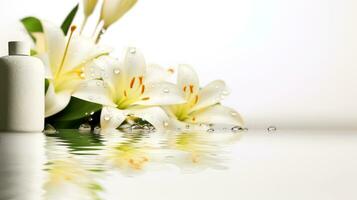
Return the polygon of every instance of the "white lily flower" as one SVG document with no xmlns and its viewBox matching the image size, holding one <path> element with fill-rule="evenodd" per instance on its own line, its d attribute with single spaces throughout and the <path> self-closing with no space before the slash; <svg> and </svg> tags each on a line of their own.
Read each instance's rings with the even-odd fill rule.
<svg viewBox="0 0 357 200">
<path fill-rule="evenodd" d="M 198 77 L 196 73 L 193 68 L 188 65 L 180 65 L 178 68 L 178 75 L 177 79 L 178 85 L 182 90 L 186 99 L 186 104 L 166 106 L 164 107 L 167 112 L 173 119 L 177 119 L 178 122 L 182 122 L 194 124 L 207 124 L 216 123 L 227 124 L 231 124 L 239 126 L 243 126 L 243 121 L 238 112 L 230 108 L 223 106 L 219 103 L 222 99 L 229 94 L 228 89 L 223 81 L 219 80 L 214 81 L 210 83 L 202 89 L 199 86 L 199 82 Z"/>
<path fill-rule="evenodd" d="M 122 62 L 108 56 L 103 56 L 95 60 L 85 68 L 85 76 L 91 79 L 80 85 L 79 89 L 73 94 L 74 97 L 104 105 L 101 116 L 101 125 L 102 129 L 117 129 L 128 116 L 134 116 L 145 120 L 152 124 L 157 129 L 161 129 L 165 124 L 164 122 L 168 120 L 168 115 L 158 106 L 184 103 L 185 101 L 176 85 L 168 82 L 164 81 L 167 71 L 156 65 L 146 65 L 143 55 L 139 51 L 134 48 L 129 48 L 125 50 Z"/>
<path fill-rule="evenodd" d="M 106 29 L 112 24 L 118 20 L 128 11 L 136 4 L 137 0 L 103 0 L 103 4 L 101 12 L 100 19 L 103 20 L 104 23 L 103 28 Z"/>
<path fill-rule="evenodd" d="M 86 17 L 90 16 L 93 12 L 94 8 L 95 8 L 98 1 L 96 0 L 83 0 L 83 9 L 85 17 Z"/>
<path fill-rule="evenodd" d="M 44 62 L 46 69 L 46 78 L 49 79 L 49 86 L 45 98 L 45 116 L 48 117 L 57 113 L 64 109 L 68 104 L 72 94 L 76 89 L 79 83 L 84 79 L 83 66 L 87 63 L 100 56 L 109 53 L 110 49 L 103 48 L 96 45 L 91 40 L 73 34 L 75 27 L 71 27 L 71 32 L 67 40 L 61 29 L 47 22 L 42 22 L 44 33 L 35 35 L 41 46 L 37 45 L 37 56 Z"/>
</svg>

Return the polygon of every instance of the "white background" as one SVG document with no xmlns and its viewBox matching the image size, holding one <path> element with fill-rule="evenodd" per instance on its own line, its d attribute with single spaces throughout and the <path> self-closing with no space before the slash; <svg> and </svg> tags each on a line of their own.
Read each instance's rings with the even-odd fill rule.
<svg viewBox="0 0 357 200">
<path fill-rule="evenodd" d="M 249 128 L 265 128 L 271 125 L 281 128 L 357 128 L 357 55 L 357 15 L 357 1 L 353 0 L 222 0 L 218 1 L 200 0 L 149 0 L 141 0 L 122 20 L 109 29 L 102 42 L 116 46 L 118 56 L 123 46 L 136 46 L 144 52 L 148 61 L 168 66 L 183 63 L 188 63 L 194 66 L 200 75 L 201 83 L 206 84 L 213 79 L 224 79 L 231 88 L 232 94 L 224 103 L 237 109 L 244 117 Z M 24 16 L 33 15 L 59 24 L 77 1 L 71 0 L 0 0 L 0 55 L 6 54 L 8 40 L 23 39 L 25 35 L 17 21 Z M 93 15 L 93 23 L 97 20 Z"/>
</svg>

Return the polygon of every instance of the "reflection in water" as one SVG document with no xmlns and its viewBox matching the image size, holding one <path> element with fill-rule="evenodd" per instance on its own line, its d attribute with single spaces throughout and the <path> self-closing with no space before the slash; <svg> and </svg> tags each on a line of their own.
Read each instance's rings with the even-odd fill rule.
<svg viewBox="0 0 357 200">
<path fill-rule="evenodd" d="M 128 133 L 116 132 L 109 134 L 99 134 L 78 132 L 78 130 L 62 130 L 57 133 L 45 135 L 41 133 L 32 134 L 26 133 L 0 133 L 0 151 L 1 165 L 0 174 L 1 178 L 0 187 L 0 199 L 101 199 L 101 194 L 105 192 L 105 184 L 110 173 L 119 173 L 123 176 L 137 176 L 143 173 L 148 173 L 152 170 L 170 170 L 173 166 L 180 169 L 184 173 L 198 172 L 206 168 L 217 169 L 225 169 L 225 162 L 229 157 L 225 148 L 239 139 L 240 133 L 192 133 L 188 132 L 180 133 L 175 132 L 157 133 Z"/>
</svg>

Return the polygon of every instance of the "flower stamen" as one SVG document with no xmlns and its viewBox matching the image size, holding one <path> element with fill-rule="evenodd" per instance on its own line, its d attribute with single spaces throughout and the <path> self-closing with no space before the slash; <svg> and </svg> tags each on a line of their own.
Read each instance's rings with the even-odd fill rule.
<svg viewBox="0 0 357 200">
<path fill-rule="evenodd" d="M 188 86 L 190 87 L 190 92 L 192 95 L 194 87 L 193 85 L 192 85 Z"/>
<path fill-rule="evenodd" d="M 71 26 L 70 30 L 70 34 L 67 42 L 65 47 L 64 54 L 62 58 L 61 63 L 58 70 L 57 71 L 55 75 L 55 78 L 58 78 L 58 76 L 62 70 L 64 64 L 66 59 L 69 47 L 70 42 L 72 38 L 73 34 L 77 27 L 74 25 L 72 26 Z"/>
<path fill-rule="evenodd" d="M 130 88 L 133 88 L 135 81 L 135 77 L 133 77 L 130 83 Z"/>
<path fill-rule="evenodd" d="M 143 83 L 143 76 L 140 76 L 139 79 L 139 84 L 142 85 Z"/>
<path fill-rule="evenodd" d="M 125 89 L 124 92 L 124 96 L 127 97 L 127 93 Z"/>
<path fill-rule="evenodd" d="M 198 95 L 196 95 L 195 98 L 194 104 L 197 104 L 199 99 Z"/>
<path fill-rule="evenodd" d="M 141 94 L 143 94 L 145 90 L 145 85 L 142 85 L 141 90 Z"/>
<path fill-rule="evenodd" d="M 145 101 L 150 99 L 150 97 L 145 97 L 141 99 L 141 100 Z"/>
<path fill-rule="evenodd" d="M 183 91 L 186 92 L 187 87 L 186 84 L 183 88 Z"/>
</svg>

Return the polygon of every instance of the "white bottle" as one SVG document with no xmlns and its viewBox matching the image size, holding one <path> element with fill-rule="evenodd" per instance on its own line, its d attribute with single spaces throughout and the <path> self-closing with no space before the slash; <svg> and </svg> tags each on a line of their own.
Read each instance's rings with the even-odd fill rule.
<svg viewBox="0 0 357 200">
<path fill-rule="evenodd" d="M 30 46 L 28 43 L 15 41 L 16 42 L 9 42 L 9 56 L 1 57 L 0 60 L 0 131 L 23 132 L 41 132 L 44 128 L 44 79 L 44 66 L 40 59 L 29 56 L 30 50 Z"/>
</svg>

